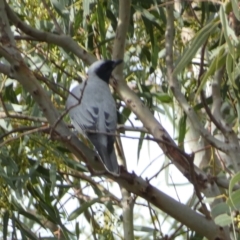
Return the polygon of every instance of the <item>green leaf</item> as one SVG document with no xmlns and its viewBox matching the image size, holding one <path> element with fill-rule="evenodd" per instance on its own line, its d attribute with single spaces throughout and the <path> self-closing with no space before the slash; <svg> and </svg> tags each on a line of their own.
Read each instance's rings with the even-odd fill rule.
<svg viewBox="0 0 240 240">
<path fill-rule="evenodd" d="M 173 99 L 172 98 L 169 94 L 163 93 L 152 93 L 152 96 L 156 97 L 156 99 L 163 103 L 172 103 Z"/>
<path fill-rule="evenodd" d="M 107 9 L 106 11 L 106 15 L 111 22 L 112 28 L 115 29 L 117 28 L 117 21 L 116 17 L 111 10 Z"/>
<path fill-rule="evenodd" d="M 179 131 L 178 142 L 178 146 L 182 149 L 184 149 L 184 141 L 186 133 L 186 115 L 184 112 L 184 115 L 180 118 L 179 123 Z"/>
<path fill-rule="evenodd" d="M 70 168 L 74 169 L 81 172 L 86 172 L 88 171 L 86 167 L 87 166 L 85 166 L 80 162 L 78 162 L 69 158 L 64 158 L 63 160 L 67 167 L 68 166 Z"/>
<path fill-rule="evenodd" d="M 97 19 L 98 19 L 97 23 L 98 25 L 101 38 L 101 41 L 105 41 L 106 37 L 105 21 L 104 16 L 105 16 L 103 6 L 103 4 L 100 4 L 100 0 L 99 0 L 97 6 L 96 5 L 97 9 Z M 102 46 L 101 44 L 101 49 L 103 57 L 106 58 L 107 58 L 107 55 L 106 46 L 104 43 Z"/>
<path fill-rule="evenodd" d="M 18 104 L 5 103 L 5 106 L 8 111 L 19 112 L 23 112 L 25 110 L 23 106 Z"/>
<path fill-rule="evenodd" d="M 231 0 L 232 5 L 232 9 L 234 13 L 234 14 L 238 21 L 240 21 L 240 17 L 239 6 L 239 1 L 237 0 Z"/>
<path fill-rule="evenodd" d="M 161 34 L 164 34 L 164 30 L 162 28 L 160 24 L 160 15 L 157 17 L 149 11 L 142 7 L 138 5 L 134 5 L 135 10 L 140 12 L 142 15 L 143 22 L 144 20 L 146 25 L 147 22 L 146 31 L 150 33 L 151 36 L 151 31 L 153 33 L 152 26 L 154 26 L 159 30 Z M 154 35 L 152 35 L 151 39 L 152 38 L 153 38 Z"/>
<path fill-rule="evenodd" d="M 37 236 L 31 231 L 32 230 L 27 227 L 29 226 L 27 226 L 22 222 L 18 219 L 15 218 L 14 220 L 15 220 L 16 225 L 20 231 L 22 236 L 22 239 L 28 239 L 26 238 L 30 239 L 35 240 L 37 239 Z"/>
<path fill-rule="evenodd" d="M 222 214 L 216 217 L 214 220 L 217 225 L 224 227 L 230 225 L 232 222 L 232 218 L 228 215 L 225 213 L 223 214 Z"/>
<path fill-rule="evenodd" d="M 225 38 L 226 41 L 228 46 L 229 52 L 230 52 L 233 57 L 234 55 L 234 47 L 231 41 L 230 35 L 231 37 L 235 36 L 234 31 L 229 27 L 227 17 L 224 10 L 224 6 L 222 5 L 220 8 L 220 19 L 222 23 L 223 27 L 222 27 Z"/>
<path fill-rule="evenodd" d="M 94 191 L 94 192 L 97 196 L 102 197 L 103 196 L 103 192 L 101 190 L 97 185 L 93 185 L 92 187 Z"/>
<path fill-rule="evenodd" d="M 138 143 L 137 154 L 137 158 L 139 161 L 140 154 L 142 147 L 142 145 L 144 141 L 145 134 L 146 133 L 142 132 L 141 131 Z"/>
<path fill-rule="evenodd" d="M 99 198 L 96 198 L 88 202 L 84 202 L 80 207 L 76 209 L 69 215 L 68 220 L 69 221 L 71 221 L 75 219 L 90 207 L 97 202 L 99 202 Z"/>
<path fill-rule="evenodd" d="M 229 54 L 227 55 L 226 64 L 226 68 L 228 76 L 229 79 L 233 87 L 238 90 L 238 88 L 235 82 L 235 77 L 237 77 L 233 75 L 235 75 L 233 72 L 234 62 L 232 57 L 233 56 Z"/>
<path fill-rule="evenodd" d="M 10 80 L 9 82 L 8 80 L 5 86 L 4 96 L 4 100 L 8 101 L 7 102 L 6 104 L 11 104 L 9 103 L 18 104 L 17 96 L 16 95 L 14 84 L 13 84 L 15 81 L 12 82 L 11 80 L 11 82 L 12 84 L 9 84 Z"/>
<path fill-rule="evenodd" d="M 53 4 L 52 5 L 58 14 L 64 18 L 66 18 L 68 16 L 69 12 L 67 9 L 64 1 L 52 0 L 49 1 Z"/>
<path fill-rule="evenodd" d="M 230 207 L 235 209 L 236 210 L 240 210 L 240 190 L 237 190 L 235 191 L 230 195 L 228 201 L 227 199 L 227 203 Z"/>
<path fill-rule="evenodd" d="M 125 107 L 122 111 L 120 115 L 118 112 L 118 123 L 121 124 L 125 124 L 128 120 L 131 113 L 131 110 L 130 109 Z"/>
<path fill-rule="evenodd" d="M 3 220 L 3 240 L 7 240 L 8 236 L 8 227 L 9 215 L 9 211 L 5 211 L 4 213 Z"/>
<path fill-rule="evenodd" d="M 203 45 L 208 38 L 209 36 L 216 28 L 218 24 L 218 22 L 213 21 L 209 23 L 197 33 L 190 45 L 185 49 L 182 55 L 179 59 L 179 61 L 174 70 L 172 74 L 175 75 L 179 74 L 192 60 L 192 59 L 196 54 L 200 47 L 203 46 Z"/>
<path fill-rule="evenodd" d="M 217 57 L 215 57 L 211 63 L 209 68 L 208 70 L 203 76 L 201 80 L 200 86 L 199 86 L 195 95 L 195 100 L 196 100 L 204 86 L 209 79 L 209 77 L 213 74 L 219 69 L 226 64 L 226 55 L 224 47 L 222 47 L 217 50 L 219 50 L 218 54 L 219 53 Z"/>
<path fill-rule="evenodd" d="M 9 122 L 4 119 L 0 119 L 0 127 L 7 131 L 9 131 L 13 130 L 12 126 Z"/>
<path fill-rule="evenodd" d="M 149 34 L 150 40 L 152 45 L 152 49 L 155 44 L 154 31 L 153 26 L 151 22 L 152 21 L 148 21 L 150 20 L 144 17 L 142 18 L 143 20 L 143 22 L 145 26 L 146 30 Z"/>
<path fill-rule="evenodd" d="M 51 164 L 50 171 L 50 175 L 51 187 L 52 191 L 53 191 L 56 185 L 56 181 L 57 169 L 56 164 Z"/>
<path fill-rule="evenodd" d="M 240 180 L 240 172 L 238 173 L 232 177 L 231 181 L 230 179 L 229 190 L 229 196 L 231 197 L 233 190 L 233 189 L 237 182 L 238 183 Z"/>
<path fill-rule="evenodd" d="M 211 213 L 213 217 L 214 218 L 222 214 L 230 214 L 230 209 L 228 204 L 224 202 L 221 202 L 215 205 L 214 206 L 211 211 Z"/>
<path fill-rule="evenodd" d="M 79 227 L 79 223 L 77 221 L 75 224 L 75 234 L 78 240 L 79 238 L 80 240 L 80 234 L 81 232 Z"/>
<path fill-rule="evenodd" d="M 152 44 L 152 59 L 151 57 L 152 66 L 155 70 L 156 69 L 158 62 L 158 60 L 159 46 L 156 36 L 154 36 L 154 40 Z"/>
<path fill-rule="evenodd" d="M 151 59 L 151 54 L 149 48 L 148 49 L 145 45 L 141 50 L 140 57 L 141 60 L 145 55 L 146 58 L 150 63 Z"/>
<path fill-rule="evenodd" d="M 165 115 L 165 111 L 161 108 L 157 106 L 153 106 L 152 108 L 153 110 L 162 114 Z"/>
<path fill-rule="evenodd" d="M 21 216 L 22 215 L 26 217 L 34 222 L 38 223 L 39 225 L 45 229 L 45 225 L 43 224 L 42 223 L 37 217 L 37 216 L 34 215 L 30 213 L 25 211 L 23 209 L 18 212 Z"/>
<path fill-rule="evenodd" d="M 203 108 L 204 107 L 203 103 L 198 103 L 194 106 L 194 110 L 197 111 Z M 209 104 L 207 105 L 212 104 L 212 97 L 208 97 L 207 99 L 206 97 L 206 103 Z"/>
</svg>

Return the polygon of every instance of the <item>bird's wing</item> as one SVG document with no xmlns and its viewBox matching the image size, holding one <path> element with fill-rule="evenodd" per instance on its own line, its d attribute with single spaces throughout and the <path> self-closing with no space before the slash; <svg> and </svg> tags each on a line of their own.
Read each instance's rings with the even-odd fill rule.
<svg viewBox="0 0 240 240">
<path fill-rule="evenodd" d="M 71 119 L 74 126 L 78 132 L 83 133 L 87 130 L 96 130 L 96 123 L 98 116 L 98 107 L 93 106 L 92 101 L 89 101 L 86 96 L 87 93 L 85 93 L 84 85 L 80 84 L 80 85 L 76 86 L 69 95 L 66 103 L 66 107 L 69 111 L 69 115 Z M 83 90 L 84 92 L 82 96 L 82 94 Z"/>
<path fill-rule="evenodd" d="M 104 117 L 105 124 L 104 122 L 105 132 L 109 135 L 106 135 L 107 139 L 107 149 L 110 154 L 113 150 L 113 145 L 115 140 L 115 136 L 114 135 L 116 130 L 116 112 L 112 112 L 111 115 L 107 112 L 104 112 Z M 113 115 L 114 113 L 115 115 Z"/>
</svg>

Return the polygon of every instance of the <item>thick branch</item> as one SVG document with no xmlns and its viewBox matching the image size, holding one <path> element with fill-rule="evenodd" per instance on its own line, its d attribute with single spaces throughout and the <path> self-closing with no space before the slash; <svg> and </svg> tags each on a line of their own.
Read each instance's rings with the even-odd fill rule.
<svg viewBox="0 0 240 240">
<path fill-rule="evenodd" d="M 118 27 L 117 25 L 115 40 L 114 39 L 113 53 L 112 55 L 113 59 L 123 59 L 124 55 L 126 38 L 127 38 L 127 32 L 129 25 L 130 16 L 131 0 L 123 0 L 119 1 L 119 14 Z M 115 76 L 119 76 L 117 77 L 121 79 L 123 78 L 123 64 L 121 64 L 114 72 Z"/>
<path fill-rule="evenodd" d="M 226 236 L 222 228 L 218 226 L 216 226 L 213 220 L 208 220 L 203 216 L 197 213 L 186 205 L 178 202 L 159 190 L 154 187 L 140 177 L 135 176 L 131 176 L 131 179 L 129 174 L 122 174 L 120 178 L 115 179 L 120 185 L 134 193 L 139 196 L 140 196 L 148 201 L 171 216 L 175 219 L 189 227 L 190 229 L 194 230 L 205 237 L 210 240 L 217 240 L 215 239 L 224 240 L 230 240 L 228 236 Z"/>
</svg>

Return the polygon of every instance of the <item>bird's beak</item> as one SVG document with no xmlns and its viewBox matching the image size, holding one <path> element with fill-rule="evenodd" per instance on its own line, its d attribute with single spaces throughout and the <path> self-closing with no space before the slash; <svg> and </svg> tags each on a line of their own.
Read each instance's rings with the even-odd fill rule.
<svg viewBox="0 0 240 240">
<path fill-rule="evenodd" d="M 113 69 L 118 65 L 122 63 L 124 61 L 122 59 L 113 61 L 114 62 L 113 65 Z"/>
</svg>

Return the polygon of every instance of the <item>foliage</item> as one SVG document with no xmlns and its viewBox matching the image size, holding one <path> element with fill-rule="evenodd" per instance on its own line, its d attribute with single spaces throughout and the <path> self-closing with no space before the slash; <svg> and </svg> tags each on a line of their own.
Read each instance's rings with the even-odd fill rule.
<svg viewBox="0 0 240 240">
<path fill-rule="evenodd" d="M 240 18 L 238 1 L 233 0 L 226 4 L 214 1 L 175 2 L 172 19 L 171 10 L 173 2 L 169 1 L 163 2 L 156 0 L 143 1 L 129 0 L 114 1 L 98 0 L 33 0 L 12 0 L 1 4 L 1 12 L 7 12 L 5 22 L 11 23 L 11 31 L 7 37 L 1 32 L 0 49 L 1 60 L 0 67 L 1 76 L 0 143 L 0 215 L 1 219 L 0 232 L 1 239 L 77 239 L 83 236 L 87 239 L 203 239 L 204 235 L 210 239 L 228 239 L 233 236 L 237 239 L 239 234 L 239 170 L 240 166 L 239 125 L 239 106 L 240 102 L 239 87 L 239 24 Z M 157 158 L 156 171 L 144 180 L 122 169 L 122 176 L 117 179 L 107 174 L 93 176 L 84 158 L 74 152 L 70 146 L 69 139 L 58 131 L 58 124 L 61 120 L 70 123 L 65 107 L 65 103 L 72 80 L 80 82 L 86 77 L 86 67 L 98 58 L 110 59 L 118 55 L 118 48 L 124 59 L 124 69 L 118 77 L 123 74 L 125 80 L 119 82 L 114 95 L 118 109 L 118 134 L 129 136 L 127 131 L 138 132 L 137 158 L 139 158 L 145 141 L 155 141 L 170 161 L 165 162 Z M 186 206 L 179 201 L 173 200 L 161 191 L 153 181 L 166 171 L 172 162 L 194 187 L 194 194 Z M 165 126 L 161 126 L 160 120 L 164 114 L 174 128 L 175 136 L 170 137 Z M 26 67 L 20 69 L 22 75 L 18 74 L 18 66 L 13 54 L 6 54 L 10 49 L 19 53 Z M 48 114 L 48 104 L 43 104 L 48 97 L 58 112 L 51 112 L 52 118 Z M 38 98 L 36 92 L 41 95 L 37 83 L 43 89 L 46 95 Z M 119 159 L 124 155 L 121 151 L 119 140 L 117 144 Z M 199 218 L 209 226 L 209 231 L 200 225 Z M 3 33 L 8 28 L 1 19 L 0 25 Z M 118 184 L 121 188 L 122 200 L 116 192 Z M 134 238 L 125 232 L 128 226 L 134 234 Z M 120 30 L 127 26 L 126 34 L 122 36 Z M 224 236 L 220 234 L 219 225 L 223 227 Z M 190 149 L 193 154 L 187 154 L 186 149 Z M 9 38 L 14 34 L 14 42 Z M 136 117 L 132 123 L 133 112 Z M 122 17 L 124 13 L 131 17 Z M 165 228 L 160 227 L 166 222 Z M 127 158 L 126 163 L 132 160 Z M 61 116 L 56 115 L 60 111 Z M 176 145 L 172 138 L 176 139 Z"/>
</svg>

